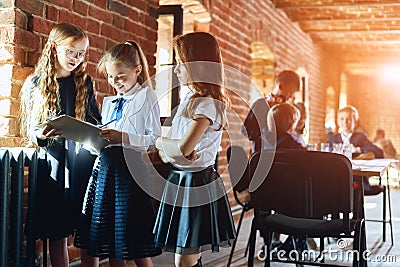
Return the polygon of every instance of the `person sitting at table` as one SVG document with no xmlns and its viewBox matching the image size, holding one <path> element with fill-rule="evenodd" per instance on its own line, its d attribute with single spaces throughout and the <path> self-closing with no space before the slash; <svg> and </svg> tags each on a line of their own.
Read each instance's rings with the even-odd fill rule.
<svg viewBox="0 0 400 267">
<path fill-rule="evenodd" d="M 292 137 L 300 144 L 304 147 L 307 147 L 306 143 L 303 137 L 304 137 L 305 127 L 307 116 L 307 111 L 304 103 L 302 102 L 297 102 L 293 104 L 299 111 L 300 117 L 298 121 L 295 129 L 291 134 Z M 314 249 L 313 250 L 319 249 L 314 239 L 312 238 L 308 238 L 306 239 L 309 250 L 310 249 Z"/>
<path fill-rule="evenodd" d="M 300 111 L 295 106 L 288 103 L 282 103 L 273 106 L 268 112 L 266 120 L 266 124 L 268 130 L 265 136 L 263 136 L 265 145 L 264 148 L 270 148 L 274 145 L 276 149 L 306 149 L 293 138 L 292 134 L 295 130 L 300 118 Z M 287 253 L 294 249 L 291 235 L 282 243 L 280 240 L 280 233 L 274 233 L 272 240 L 271 249 L 277 248 L 277 250 L 285 250 Z M 301 246 L 302 249 L 306 249 L 305 239 L 295 237 L 296 247 Z M 276 141 L 273 134 L 271 134 L 274 130 L 276 134 Z"/>
<path fill-rule="evenodd" d="M 358 112 L 356 108 L 352 106 L 346 106 L 338 111 L 337 121 L 339 129 L 338 133 L 328 136 L 327 142 L 332 146 L 333 143 L 352 144 L 352 152 L 353 158 L 357 157 L 362 154 L 373 153 L 375 158 L 383 158 L 384 154 L 382 150 L 371 142 L 364 133 L 354 132 L 355 125 L 357 120 Z M 371 189 L 369 182 L 368 177 L 363 177 L 363 186 L 366 191 Z"/>
<path fill-rule="evenodd" d="M 295 130 L 297 125 L 300 118 L 300 112 L 294 105 L 287 103 L 282 103 L 274 106 L 268 111 L 266 123 L 267 127 L 267 131 L 263 132 L 262 137 L 264 140 L 264 149 L 270 148 L 274 145 L 276 149 L 282 148 L 287 149 L 305 149 L 305 146 L 301 145 L 292 135 Z M 273 130 L 276 134 L 276 144 L 274 137 Z"/>
<path fill-rule="evenodd" d="M 397 153 L 396 149 L 390 139 L 386 138 L 385 135 L 385 131 L 382 129 L 377 129 L 376 134 L 374 140 L 374 144 L 383 150 L 384 154 L 384 158 L 388 158 L 397 159 L 400 157 Z M 399 162 L 392 162 L 390 165 L 398 171 L 396 172 L 400 172 L 400 166 Z"/>
<path fill-rule="evenodd" d="M 351 144 L 352 148 L 353 158 L 365 153 L 372 152 L 375 158 L 383 158 L 384 154 L 382 150 L 377 146 L 373 144 L 364 133 L 354 132 L 355 124 L 357 120 L 357 116 L 358 112 L 356 108 L 352 106 L 346 106 L 338 111 L 337 122 L 339 129 L 338 133 L 334 134 L 328 136 L 327 142 L 332 146 L 333 143 Z"/>
<path fill-rule="evenodd" d="M 259 151 L 263 148 L 262 139 L 262 133 L 267 128 L 265 119 L 271 106 L 272 107 L 277 104 L 291 101 L 294 93 L 300 90 L 301 84 L 301 78 L 294 70 L 282 70 L 277 76 L 274 82 L 274 86 L 271 93 L 268 94 L 265 98 L 261 98 L 255 101 L 251 107 L 245 119 L 241 128 L 242 134 L 252 142 L 253 140 L 252 153 Z"/>
<path fill-rule="evenodd" d="M 382 129 L 377 129 L 376 134 L 374 140 L 374 144 L 383 150 L 385 159 L 386 158 L 390 158 L 397 159 L 398 157 L 397 152 L 390 139 L 385 138 L 385 131 Z"/>
</svg>

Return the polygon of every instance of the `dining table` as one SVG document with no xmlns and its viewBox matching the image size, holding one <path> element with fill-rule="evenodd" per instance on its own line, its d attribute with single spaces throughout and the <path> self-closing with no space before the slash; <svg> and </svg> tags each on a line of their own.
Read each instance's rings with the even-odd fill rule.
<svg viewBox="0 0 400 267">
<path fill-rule="evenodd" d="M 384 222 L 383 229 L 383 234 L 385 237 L 385 222 L 390 224 L 391 233 L 393 233 L 392 223 L 391 216 L 392 218 L 391 210 L 391 206 L 389 180 L 389 170 L 390 166 L 394 163 L 398 163 L 399 161 L 395 159 L 383 158 L 381 159 L 359 160 L 351 160 L 353 176 L 354 199 L 355 203 L 355 212 L 357 212 L 361 218 L 365 218 L 364 201 L 364 195 L 365 189 L 364 189 L 362 180 L 365 176 L 367 180 L 370 177 L 375 176 L 379 177 L 379 185 L 381 184 L 381 180 L 384 175 L 386 175 L 386 181 L 387 185 L 385 188 L 387 191 L 389 214 L 389 221 L 385 217 L 380 220 L 370 220 L 368 221 Z M 393 234 L 391 240 L 393 245 Z"/>
<path fill-rule="evenodd" d="M 383 158 L 378 158 L 380 159 L 360 160 L 351 160 L 352 165 L 352 169 L 353 175 L 360 176 L 368 176 L 366 177 L 377 176 L 381 177 L 386 173 L 387 173 L 392 163 L 396 163 L 400 161 L 395 159 Z"/>
</svg>

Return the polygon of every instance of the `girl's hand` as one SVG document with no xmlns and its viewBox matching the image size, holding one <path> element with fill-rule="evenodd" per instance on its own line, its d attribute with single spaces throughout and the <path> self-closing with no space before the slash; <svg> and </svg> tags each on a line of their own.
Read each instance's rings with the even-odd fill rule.
<svg viewBox="0 0 400 267">
<path fill-rule="evenodd" d="M 195 150 L 194 150 L 187 156 L 185 156 L 185 158 L 192 162 L 198 159 L 198 156 Z"/>
<path fill-rule="evenodd" d="M 42 128 L 42 130 L 37 133 L 37 138 L 41 140 L 45 140 L 47 138 L 54 138 L 59 137 L 61 136 L 61 132 L 58 132 L 57 129 L 54 128 L 48 125 L 46 125 L 46 126 Z"/>
<path fill-rule="evenodd" d="M 361 147 L 355 147 L 353 144 L 352 146 L 352 153 L 362 153 Z"/>
<path fill-rule="evenodd" d="M 174 163 L 170 161 L 172 160 L 168 158 L 163 151 L 159 150 L 158 152 L 161 159 L 164 163 Z"/>
<path fill-rule="evenodd" d="M 101 129 L 101 131 L 99 133 L 99 137 L 100 137 L 107 140 L 111 144 L 121 144 L 122 142 L 122 134 L 124 134 L 120 131 L 115 130 L 106 128 L 107 129 Z"/>
</svg>

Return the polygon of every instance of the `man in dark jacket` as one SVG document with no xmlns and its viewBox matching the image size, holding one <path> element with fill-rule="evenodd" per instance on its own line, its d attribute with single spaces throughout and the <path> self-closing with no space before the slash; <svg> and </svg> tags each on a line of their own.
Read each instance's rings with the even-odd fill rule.
<svg viewBox="0 0 400 267">
<path fill-rule="evenodd" d="M 241 131 L 249 140 L 253 141 L 253 153 L 262 149 L 263 149 L 262 139 L 261 134 L 262 136 L 263 129 L 266 129 L 266 121 L 267 115 L 269 108 L 277 104 L 285 102 L 292 97 L 293 93 L 300 90 L 301 80 L 298 74 L 291 70 L 284 70 L 279 73 L 275 80 L 275 85 L 271 93 L 268 94 L 265 98 L 261 98 L 255 101 L 246 117 L 243 125 Z"/>
</svg>

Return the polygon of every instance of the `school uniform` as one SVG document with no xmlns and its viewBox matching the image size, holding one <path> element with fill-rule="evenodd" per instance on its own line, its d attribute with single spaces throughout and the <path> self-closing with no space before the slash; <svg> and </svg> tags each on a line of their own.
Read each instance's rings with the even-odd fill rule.
<svg viewBox="0 0 400 267">
<path fill-rule="evenodd" d="M 156 237 L 156 246 L 164 247 L 166 251 L 182 254 L 194 254 L 204 250 L 219 251 L 220 246 L 230 245 L 235 237 L 235 231 L 231 213 L 223 182 L 213 166 L 222 137 L 221 118 L 217 112 L 213 98 L 201 98 L 200 103 L 195 108 L 194 116 L 207 117 L 211 122 L 195 148 L 198 158 L 193 162 L 183 159 L 174 163 L 174 168 L 170 173 L 162 197 L 154 229 Z M 192 119 L 182 116 L 182 110 L 193 93 L 189 92 L 178 109 L 172 122 L 171 139 L 181 139 L 187 131 Z"/>
<path fill-rule="evenodd" d="M 384 156 L 383 150 L 382 150 L 370 141 L 364 133 L 354 132 L 348 137 L 343 134 L 339 133 L 333 134 L 328 136 L 327 141 L 331 145 L 334 143 L 352 144 L 355 147 L 360 147 L 362 153 L 366 153 L 370 152 L 374 153 L 375 158 L 383 158 Z M 364 190 L 368 191 L 371 187 L 368 177 L 364 176 L 362 178 Z M 353 153 L 353 157 L 359 156 L 359 153 Z"/>
<path fill-rule="evenodd" d="M 283 133 L 277 133 L 276 147 L 277 149 L 281 148 L 288 149 L 305 149 L 305 147 L 300 144 L 292 135 L 285 132 Z"/>
<path fill-rule="evenodd" d="M 37 88 L 38 80 L 38 76 L 30 76 L 25 82 L 21 90 L 25 92 L 22 97 L 28 108 L 31 113 L 27 120 L 28 138 L 39 147 L 38 160 L 38 189 L 37 198 L 38 202 L 37 213 L 35 214 L 36 224 L 35 232 L 38 238 L 42 239 L 47 238 L 51 240 L 59 240 L 74 233 L 82 206 L 81 206 L 85 190 L 88 182 L 95 158 L 95 157 L 74 141 L 61 137 L 50 139 L 41 140 L 36 137 L 43 126 L 38 125 L 37 117 L 35 117 L 41 106 L 46 105 L 45 100 Z M 60 115 L 64 114 L 75 117 L 76 98 L 77 92 L 76 85 L 74 81 L 74 73 L 69 76 L 57 79 L 59 86 L 59 108 L 55 114 L 49 114 L 49 116 Z M 91 123 L 96 124 L 101 120 L 100 113 L 94 95 L 92 82 L 89 76 L 86 81 L 87 90 L 85 98 L 85 113 L 84 120 Z"/>
<path fill-rule="evenodd" d="M 362 153 L 374 152 L 375 158 L 383 158 L 384 156 L 383 151 L 378 147 L 370 141 L 364 133 L 354 132 L 353 132 L 349 138 L 340 133 L 338 133 L 328 136 L 327 141 L 330 144 L 337 143 L 352 144 L 356 147 L 360 147 Z M 352 156 L 358 156 L 358 154 L 356 154 Z"/>
<path fill-rule="evenodd" d="M 123 140 L 124 145 L 118 144 L 108 146 L 102 149 L 96 161 L 87 189 L 82 210 L 81 222 L 75 240 L 75 246 L 86 249 L 88 255 L 98 257 L 108 257 L 120 260 L 129 260 L 155 256 L 161 254 L 161 250 L 154 247 L 154 236 L 151 231 L 154 223 L 154 214 L 151 199 L 141 187 L 150 179 L 140 153 L 155 145 L 155 140 L 161 133 L 161 127 L 159 119 L 159 109 L 154 91 L 148 87 L 142 87 L 137 83 L 130 91 L 123 95 L 112 96 L 104 98 L 102 112 L 103 122 L 107 127 L 128 133 L 128 140 Z"/>
</svg>

